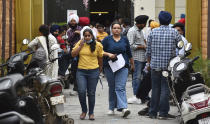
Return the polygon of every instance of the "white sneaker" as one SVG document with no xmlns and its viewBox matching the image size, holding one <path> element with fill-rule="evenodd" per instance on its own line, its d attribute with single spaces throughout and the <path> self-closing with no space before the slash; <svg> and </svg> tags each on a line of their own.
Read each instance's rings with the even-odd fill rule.
<svg viewBox="0 0 210 124">
<path fill-rule="evenodd" d="M 122 113 L 123 118 L 125 118 L 132 112 L 128 109 L 124 109 L 123 108 Z"/>
<path fill-rule="evenodd" d="M 127 102 L 128 100 L 128 104 L 140 104 L 141 102 L 141 100 L 136 98 L 136 96 L 132 96 L 134 97 L 128 99 Z"/>
<path fill-rule="evenodd" d="M 113 110 L 109 110 L 107 113 L 107 115 L 114 115 L 115 114 Z"/>
</svg>

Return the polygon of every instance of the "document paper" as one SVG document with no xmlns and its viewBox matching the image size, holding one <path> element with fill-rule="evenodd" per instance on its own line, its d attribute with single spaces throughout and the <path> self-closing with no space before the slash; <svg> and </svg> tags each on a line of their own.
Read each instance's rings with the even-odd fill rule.
<svg viewBox="0 0 210 124">
<path fill-rule="evenodd" d="M 112 62 L 112 60 L 108 61 L 109 64 L 113 72 L 115 72 L 124 67 L 125 65 L 125 61 L 122 55 L 123 54 L 121 54 L 117 55 L 117 57 L 118 59 L 116 61 Z"/>
</svg>

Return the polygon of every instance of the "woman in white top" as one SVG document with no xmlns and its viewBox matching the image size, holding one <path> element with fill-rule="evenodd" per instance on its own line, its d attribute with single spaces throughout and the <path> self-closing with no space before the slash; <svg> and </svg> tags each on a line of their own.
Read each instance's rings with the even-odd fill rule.
<svg viewBox="0 0 210 124">
<path fill-rule="evenodd" d="M 35 62 L 40 67 L 44 64 L 50 59 L 56 58 L 58 57 L 58 53 L 57 50 L 53 50 L 51 49 L 52 45 L 57 44 L 57 40 L 56 39 L 53 35 L 49 33 L 49 27 L 46 25 L 41 25 L 39 28 L 40 36 L 37 37 L 28 44 L 28 47 L 36 51 L 32 58 L 31 62 Z M 53 78 L 57 78 L 58 74 L 58 62 L 56 59 L 50 66 L 46 67 L 45 66 L 46 70 L 45 74 Z"/>
</svg>

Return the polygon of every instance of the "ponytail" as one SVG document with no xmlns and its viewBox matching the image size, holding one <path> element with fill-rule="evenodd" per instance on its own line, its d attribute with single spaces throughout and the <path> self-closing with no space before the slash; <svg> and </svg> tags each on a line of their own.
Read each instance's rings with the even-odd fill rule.
<svg viewBox="0 0 210 124">
<path fill-rule="evenodd" d="M 49 37 L 48 39 L 49 33 L 49 27 L 46 25 L 41 25 L 39 28 L 39 33 L 40 31 L 43 35 L 44 37 L 45 35 L 47 47 L 48 52 L 48 56 L 50 54 L 49 41 Z"/>
</svg>

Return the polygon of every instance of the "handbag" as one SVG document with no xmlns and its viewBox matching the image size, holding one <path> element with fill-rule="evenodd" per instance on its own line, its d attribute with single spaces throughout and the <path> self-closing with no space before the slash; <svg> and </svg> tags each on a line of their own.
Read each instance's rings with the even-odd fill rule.
<svg viewBox="0 0 210 124">
<path fill-rule="evenodd" d="M 37 60 L 46 60 L 47 57 L 46 57 L 46 52 L 42 46 L 42 45 L 38 45 L 38 48 L 36 50 L 34 54 L 33 58 Z M 40 42 L 40 41 L 39 41 Z M 41 43 L 40 44 L 41 44 Z"/>
</svg>

